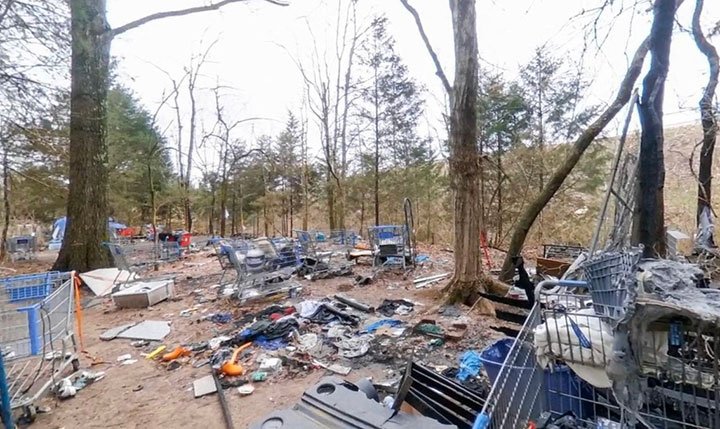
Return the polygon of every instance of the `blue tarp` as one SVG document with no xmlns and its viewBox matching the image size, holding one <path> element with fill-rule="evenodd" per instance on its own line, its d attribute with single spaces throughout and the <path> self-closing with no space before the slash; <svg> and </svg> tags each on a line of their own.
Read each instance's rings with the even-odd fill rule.
<svg viewBox="0 0 720 429">
<path fill-rule="evenodd" d="M 55 220 L 53 224 L 52 239 L 51 241 L 58 243 L 61 243 L 63 239 L 67 222 L 67 217 L 63 216 Z M 113 218 L 108 218 L 108 227 L 110 231 L 114 234 L 118 229 L 123 229 L 127 227 L 127 226 L 121 223 L 116 222 Z"/>
</svg>

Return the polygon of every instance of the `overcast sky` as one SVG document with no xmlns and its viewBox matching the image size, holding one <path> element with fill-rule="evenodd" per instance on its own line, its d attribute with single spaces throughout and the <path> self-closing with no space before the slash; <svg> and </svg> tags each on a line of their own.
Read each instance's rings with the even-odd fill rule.
<svg viewBox="0 0 720 429">
<path fill-rule="evenodd" d="M 304 84 L 290 55 L 303 61 L 310 57 L 313 47 L 309 27 L 319 39 L 336 20 L 338 0 L 288 0 L 291 6 L 279 7 L 260 0 L 250 0 L 244 3 L 230 5 L 217 12 L 211 12 L 153 22 L 124 34 L 113 42 L 112 53 L 119 61 L 119 79 L 137 94 L 148 109 L 154 111 L 163 93 L 171 88 L 170 80 L 161 70 L 179 78 L 192 55 L 200 54 L 217 39 L 203 72 L 202 87 L 209 88 L 218 82 L 228 88 L 223 99 L 228 115 L 235 119 L 262 116 L 271 120 L 248 123 L 237 130 L 236 136 L 248 139 L 267 133 L 275 134 L 283 128 L 288 109 L 298 111 L 302 97 Z M 605 103 L 611 100 L 632 53 L 648 31 L 651 18 L 646 1 L 639 11 L 626 10 L 618 19 L 611 19 L 616 13 L 607 13 L 599 22 L 597 33 L 587 31 L 596 14 L 590 10 L 603 0 L 477 0 L 480 53 L 484 66 L 506 73 L 509 79 L 515 77 L 519 66 L 529 61 L 536 47 L 545 44 L 552 46 L 557 54 L 583 63 L 587 79 L 592 79 L 591 102 Z M 439 127 L 445 95 L 411 17 L 398 0 L 359 0 L 359 12 L 362 18 L 384 13 L 389 19 L 389 31 L 397 39 L 397 51 L 408 66 L 412 75 L 428 89 L 427 128 Z M 672 49 L 671 71 L 666 91 L 666 123 L 674 124 L 692 121 L 698 115 L 693 112 L 706 79 L 706 61 L 697 51 L 689 34 L 676 31 Z M 448 76 L 452 79 L 453 45 L 448 0 L 411 0 L 420 13 L 429 36 Z M 205 4 L 209 0 L 108 0 L 109 20 L 113 27 L 154 12 Z M 205 123 L 211 126 L 214 103 L 208 93 L 199 97 Z M 720 5 L 707 0 L 704 27 L 720 18 Z M 678 21 L 688 29 L 695 1 L 686 1 L 681 7 Z M 167 125 L 175 116 L 171 109 L 162 109 L 160 122 Z M 601 47 L 591 38 L 595 33 L 603 42 Z M 616 0 L 615 12 L 622 1 Z"/>
</svg>

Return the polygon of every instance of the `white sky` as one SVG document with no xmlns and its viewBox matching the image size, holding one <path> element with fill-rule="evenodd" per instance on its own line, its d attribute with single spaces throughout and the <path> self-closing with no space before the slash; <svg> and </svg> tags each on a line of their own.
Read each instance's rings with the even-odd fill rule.
<svg viewBox="0 0 720 429">
<path fill-rule="evenodd" d="M 260 0 L 250 0 L 245 3 L 229 5 L 217 12 L 211 12 L 153 22 L 122 35 L 113 42 L 112 54 L 119 59 L 120 80 L 134 90 L 149 110 L 154 111 L 164 91 L 169 91 L 172 85 L 160 68 L 179 78 L 192 55 L 202 52 L 214 41 L 218 40 L 203 71 L 202 87 L 209 88 L 218 82 L 233 89 L 225 90 L 224 103 L 230 118 L 265 117 L 273 120 L 249 123 L 237 129 L 235 136 L 249 140 L 265 133 L 276 134 L 283 128 L 288 109 L 298 112 L 303 92 L 301 77 L 288 52 L 302 60 L 309 58 L 313 45 L 307 26 L 320 36 L 336 18 L 338 0 L 289 0 L 290 7 L 278 7 Z M 530 59 L 536 47 L 547 43 L 556 48 L 556 54 L 576 60 L 584 59 L 586 77 L 592 79 L 591 102 L 605 103 L 611 100 L 628 61 L 639 42 L 648 33 L 650 18 L 646 4 L 633 14 L 630 10 L 615 22 L 601 50 L 590 40 L 583 58 L 583 26 L 591 21 L 590 14 L 572 19 L 583 11 L 597 6 L 603 0 L 477 0 L 480 54 L 486 67 L 492 65 L 513 79 L 519 67 Z M 398 0 L 359 0 L 359 11 L 362 16 L 384 13 L 390 21 L 389 30 L 397 41 L 397 52 L 409 67 L 410 73 L 429 89 L 427 113 L 429 128 L 441 129 L 440 116 L 443 110 L 444 94 L 432 64 L 411 17 Z M 672 49 L 671 70 L 666 89 L 666 124 L 675 124 L 694 121 L 697 116 L 693 111 L 706 80 L 706 62 L 695 47 L 691 35 L 676 31 Z M 420 15 L 448 76 L 452 80 L 453 45 L 448 0 L 412 0 Z M 208 0 L 108 0 L 109 22 L 115 27 L 150 13 L 205 4 Z M 208 91 L 199 98 L 206 127 L 213 123 L 214 101 Z M 720 3 L 705 1 L 704 28 L 720 18 Z M 695 1 L 685 1 L 679 12 L 678 21 L 688 29 Z M 174 112 L 168 108 L 161 111 L 160 122 L 166 124 L 174 119 Z M 601 35 L 609 31 L 610 15 L 600 21 Z"/>
</svg>

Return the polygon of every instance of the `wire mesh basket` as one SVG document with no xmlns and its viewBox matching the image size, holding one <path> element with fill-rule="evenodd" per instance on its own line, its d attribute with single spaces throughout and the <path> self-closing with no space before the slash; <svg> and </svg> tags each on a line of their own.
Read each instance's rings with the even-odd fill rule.
<svg viewBox="0 0 720 429">
<path fill-rule="evenodd" d="M 591 259 L 584 264 L 584 270 L 596 314 L 615 320 L 619 320 L 625 315 L 629 291 L 633 293 L 637 283 L 635 276 L 636 266 L 640 257 L 639 253 L 631 252 L 607 252 Z"/>
</svg>

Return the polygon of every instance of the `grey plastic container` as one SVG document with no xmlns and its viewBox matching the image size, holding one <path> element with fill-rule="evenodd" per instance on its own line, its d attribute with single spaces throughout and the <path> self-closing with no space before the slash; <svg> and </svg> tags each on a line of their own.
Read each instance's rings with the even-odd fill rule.
<svg viewBox="0 0 720 429">
<path fill-rule="evenodd" d="M 584 264 L 584 271 L 593 302 L 593 307 L 596 314 L 616 321 L 621 319 L 626 313 L 627 306 L 634 295 L 637 283 L 636 276 L 637 264 L 641 255 L 636 252 L 607 252 L 593 258 Z"/>
</svg>

